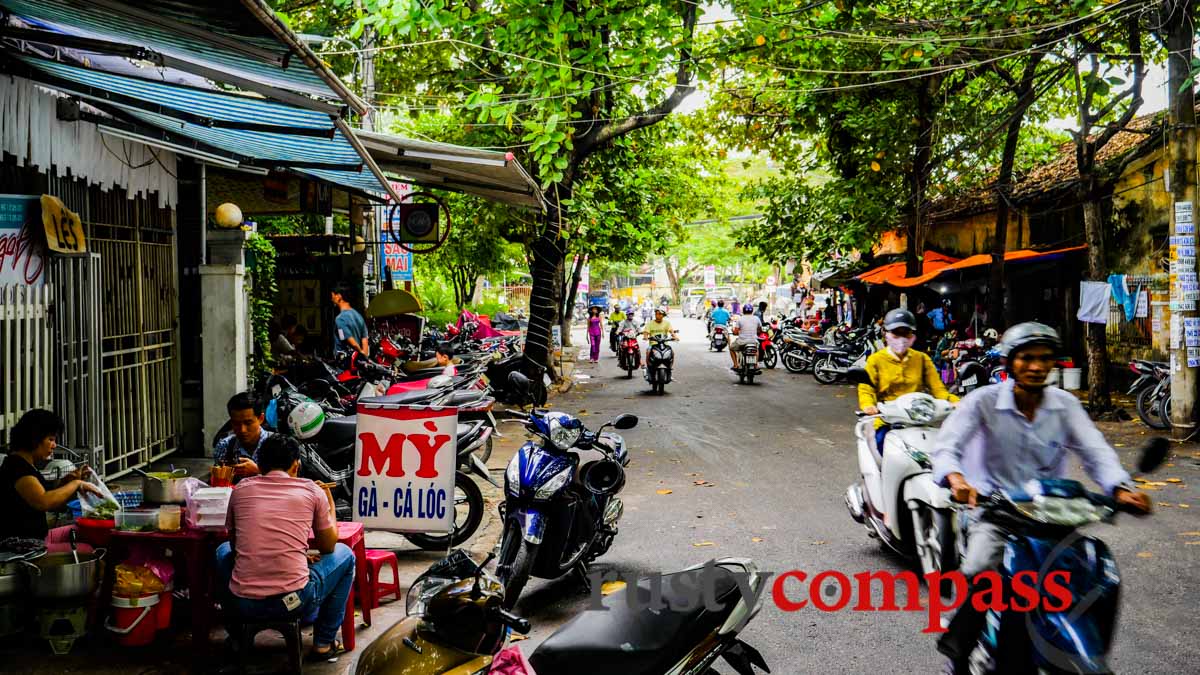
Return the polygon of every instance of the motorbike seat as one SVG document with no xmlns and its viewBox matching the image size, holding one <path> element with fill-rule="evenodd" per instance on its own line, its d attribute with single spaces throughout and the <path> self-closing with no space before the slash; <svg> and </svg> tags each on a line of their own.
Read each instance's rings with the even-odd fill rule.
<svg viewBox="0 0 1200 675">
<path fill-rule="evenodd" d="M 605 598 L 606 609 L 585 611 L 559 629 L 537 648 L 530 657 L 530 663 L 537 673 L 581 675 L 658 675 L 666 672 L 727 618 L 741 597 L 734 574 L 721 567 L 715 567 L 712 579 L 719 611 L 710 611 L 693 595 L 699 580 L 679 581 L 679 573 L 664 576 L 662 580 L 662 598 L 668 607 L 660 609 L 649 608 L 652 598 L 648 579 Z M 625 594 L 636 591 L 639 608 L 630 608 Z"/>
<path fill-rule="evenodd" d="M 390 394 L 382 396 L 365 398 L 361 399 L 361 403 L 372 404 L 404 404 L 409 405 L 426 403 L 440 396 L 441 392 L 437 390 L 421 389 L 420 390 L 406 391 L 394 394 Z"/>
<path fill-rule="evenodd" d="M 355 444 L 357 423 L 355 414 L 346 416 L 327 416 L 316 440 L 319 446 L 333 450 L 341 449 L 348 446 L 353 447 Z"/>
</svg>

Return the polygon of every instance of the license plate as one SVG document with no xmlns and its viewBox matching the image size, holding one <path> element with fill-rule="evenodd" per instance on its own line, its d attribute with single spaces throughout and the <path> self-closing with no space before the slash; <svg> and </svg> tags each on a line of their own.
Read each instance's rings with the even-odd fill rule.
<svg viewBox="0 0 1200 675">
<path fill-rule="evenodd" d="M 963 380 L 962 385 L 965 386 L 975 386 L 977 383 L 977 377 L 973 375 L 970 377 Z"/>
</svg>

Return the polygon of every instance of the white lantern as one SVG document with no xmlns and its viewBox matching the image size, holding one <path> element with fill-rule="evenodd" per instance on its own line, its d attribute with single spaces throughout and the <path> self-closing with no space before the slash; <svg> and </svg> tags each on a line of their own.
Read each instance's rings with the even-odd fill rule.
<svg viewBox="0 0 1200 675">
<path fill-rule="evenodd" d="M 241 226 L 243 221 L 243 215 L 241 210 L 236 204 L 230 203 L 224 203 L 217 207 L 215 214 L 215 219 L 218 226 L 222 228 L 229 229 L 237 228 Z"/>
</svg>

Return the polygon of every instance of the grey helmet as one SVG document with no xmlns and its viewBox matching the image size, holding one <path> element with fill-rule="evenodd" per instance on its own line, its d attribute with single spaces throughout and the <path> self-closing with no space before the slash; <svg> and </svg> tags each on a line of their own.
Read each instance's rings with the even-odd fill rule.
<svg viewBox="0 0 1200 675">
<path fill-rule="evenodd" d="M 1015 325 L 1005 331 L 997 348 L 1001 356 L 1011 361 L 1012 354 L 1019 349 L 1033 345 L 1045 345 L 1054 350 L 1056 354 L 1062 350 L 1062 344 L 1058 334 L 1053 328 L 1038 322 L 1024 322 Z"/>
<path fill-rule="evenodd" d="M 884 329 L 887 331 L 892 331 L 898 328 L 906 328 L 913 331 L 916 331 L 916 321 L 915 317 L 909 310 L 902 308 L 898 308 L 888 312 L 884 318 Z"/>
</svg>

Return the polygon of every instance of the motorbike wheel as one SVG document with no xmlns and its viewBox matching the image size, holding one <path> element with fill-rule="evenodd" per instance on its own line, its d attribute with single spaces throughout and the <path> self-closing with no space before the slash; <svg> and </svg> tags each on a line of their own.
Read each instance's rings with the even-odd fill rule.
<svg viewBox="0 0 1200 675">
<path fill-rule="evenodd" d="M 798 349 L 792 349 L 783 352 L 781 359 L 785 368 L 791 373 L 798 374 L 805 372 L 811 367 L 811 362 L 806 353 Z"/>
<path fill-rule="evenodd" d="M 453 529 L 449 534 L 443 535 L 419 534 L 415 533 L 404 535 L 409 541 L 423 549 L 434 551 L 444 551 L 449 548 L 460 545 L 473 536 L 481 523 L 485 506 L 481 490 L 472 478 L 460 471 L 455 475 L 455 512 Z"/>
<path fill-rule="evenodd" d="M 739 372 L 738 376 L 739 378 L 739 384 L 745 384 L 746 382 L 746 375 L 743 373 Z"/>
<path fill-rule="evenodd" d="M 492 454 L 494 441 L 493 436 L 489 436 L 483 449 L 476 454 L 480 460 L 486 464 Z"/>
<path fill-rule="evenodd" d="M 532 544 L 524 540 L 518 526 L 510 525 L 511 530 L 505 532 L 505 536 L 515 536 L 516 540 L 511 560 L 506 564 L 504 557 L 505 552 L 502 547 L 501 559 L 497 566 L 497 576 L 504 588 L 503 608 L 510 610 L 515 606 L 525 585 L 527 584 L 538 549 L 538 545 Z"/>
<path fill-rule="evenodd" d="M 764 351 L 762 363 L 769 369 L 774 369 L 778 362 L 778 356 L 776 348 L 774 346 L 770 346 Z"/>
<path fill-rule="evenodd" d="M 918 545 L 916 552 L 921 568 L 922 576 L 934 572 L 944 573 L 958 569 L 959 562 L 953 526 L 953 513 L 947 510 L 924 507 L 910 510 L 915 541 L 919 535 L 925 542 L 924 546 Z M 937 591 L 943 596 L 951 596 L 953 587 L 949 579 L 943 579 Z"/>
<path fill-rule="evenodd" d="M 755 373 L 751 371 L 746 374 L 746 384 L 754 384 Z"/>
<path fill-rule="evenodd" d="M 813 363 L 812 368 L 813 376 L 819 383 L 828 385 L 836 382 L 839 376 L 834 362 L 832 357 L 825 356 L 820 358 Z"/>
<path fill-rule="evenodd" d="M 1146 387 L 1139 392 L 1136 399 L 1136 409 L 1141 420 L 1152 429 L 1164 430 L 1169 428 L 1169 416 L 1165 417 L 1160 414 L 1162 406 L 1162 400 L 1156 402 L 1152 400 L 1151 395 L 1155 392 L 1156 387 Z"/>
</svg>

